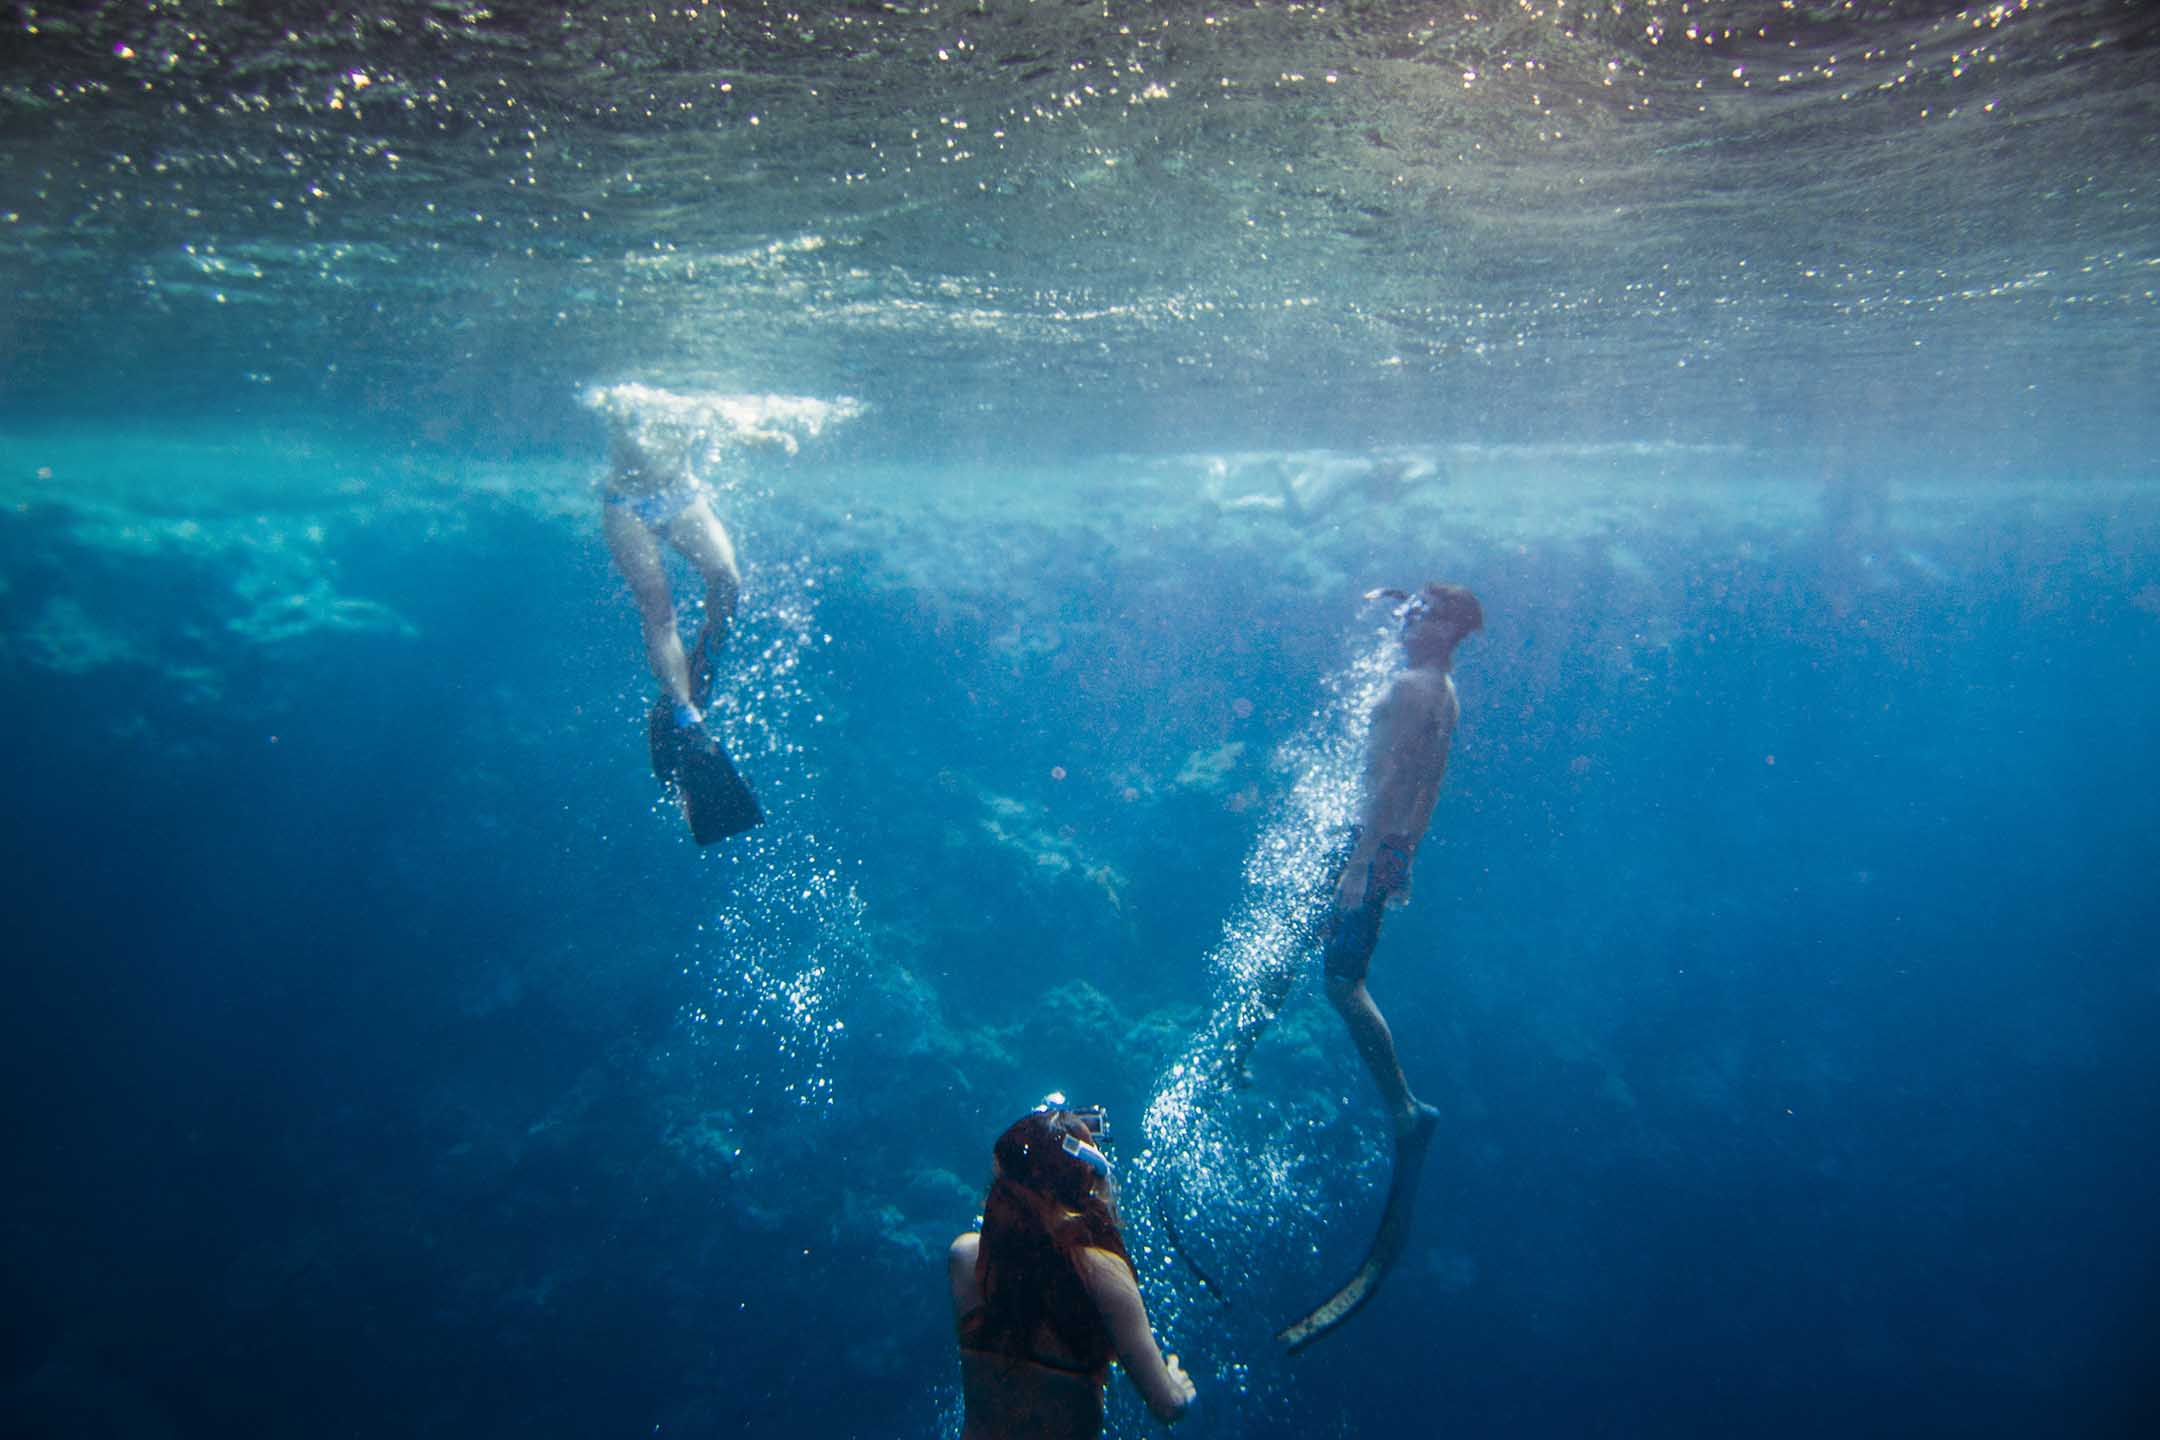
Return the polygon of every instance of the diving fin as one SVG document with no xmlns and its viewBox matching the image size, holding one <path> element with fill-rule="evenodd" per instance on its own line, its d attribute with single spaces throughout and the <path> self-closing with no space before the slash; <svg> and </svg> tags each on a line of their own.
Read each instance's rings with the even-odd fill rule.
<svg viewBox="0 0 2160 1440">
<path fill-rule="evenodd" d="M 1410 1231 L 1420 1174 L 1437 1118 L 1428 1111 L 1408 1136 L 1397 1144 L 1390 1188 L 1382 1220 L 1367 1255 L 1357 1272 L 1333 1296 L 1275 1336 L 1293 1354 L 1331 1332 L 1373 1297 L 1399 1257 Z"/>
<path fill-rule="evenodd" d="M 649 744 L 654 775 L 673 791 L 697 844 L 705 846 L 752 828 L 764 820 L 761 807 L 727 755 L 717 736 L 702 726 L 677 725 L 671 701 L 664 697 L 655 701 L 648 719 Z"/>
</svg>

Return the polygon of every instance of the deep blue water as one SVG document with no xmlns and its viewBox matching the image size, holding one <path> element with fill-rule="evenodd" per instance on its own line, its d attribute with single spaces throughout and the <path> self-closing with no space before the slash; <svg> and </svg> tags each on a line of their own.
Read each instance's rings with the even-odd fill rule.
<svg viewBox="0 0 2160 1440">
<path fill-rule="evenodd" d="M 942 1250 L 977 1217 L 995 1134 L 1051 1089 L 1109 1105 L 1142 1290 L 1204 1401 L 1182 1434 L 1205 1436 L 2141 1436 L 2159 1432 L 2160 964 L 2154 960 L 2160 551 L 2156 22 L 2135 3 L 1602 6 L 1152 5 L 298 8 L 168 2 L 18 7 L 0 41 L 0 837 L 11 923 L 0 1031 L 0 1432 L 12 1436 L 950 1436 L 959 1400 Z M 1376 1220 L 1387 1161 L 1373 1090 L 1308 973 L 1233 1089 L 1203 1089 L 1199 1134 L 1142 1124 L 1257 972 L 1314 958 L 1237 939 L 1306 879 L 1274 862 L 1315 792 L 1341 796 L 1383 627 L 1364 590 L 1433 579 L 1471 585 L 1489 620 L 1458 656 L 1463 720 L 1410 907 L 1390 915 L 1372 976 L 1415 1088 L 1444 1112 L 1402 1264 L 1366 1312 L 1294 1360 L 1271 1337 L 1351 1271 Z M 596 532 L 604 438 L 578 392 L 620 380 L 864 403 L 796 454 L 735 454 L 715 478 L 748 578 L 721 720 L 770 821 L 700 852 L 649 776 L 636 619 Z M 1159 1432 L 1117 1381 L 1110 1434 Z"/>
<path fill-rule="evenodd" d="M 1210 996 L 1200 961 L 1239 894 L 1242 853 L 1288 781 L 1255 758 L 1208 790 L 1166 783 L 1191 754 L 1289 738 L 1366 634 L 1352 599 L 1298 596 L 1232 536 L 1129 556 L 1018 527 L 968 603 L 876 573 L 847 545 L 810 564 L 817 640 L 800 652 L 806 755 L 774 762 L 774 851 L 696 852 L 643 774 L 632 623 L 585 528 L 476 502 L 452 539 L 386 516 L 328 544 L 340 589 L 393 598 L 412 634 L 323 633 L 242 646 L 213 563 L 181 553 L 99 554 L 50 506 L 5 519 L 10 679 L 7 859 L 25 939 L 8 1021 L 10 1408 L 31 1433 L 771 1433 L 790 1414 L 817 1434 L 933 1434 L 953 1384 L 936 1249 L 969 1221 L 989 1136 L 1052 1085 L 1106 1099 L 1132 1136 L 1151 1084 Z M 1266 1335 L 1355 1260 L 1374 1202 L 1341 1178 L 1306 1195 L 1318 1256 L 1231 1226 L 1190 1237 L 1225 1280 L 1227 1313 L 1169 1267 L 1156 1295 L 1224 1433 L 1719 1433 L 2136 1433 L 2155 1279 L 2151 945 L 2154 509 L 2135 495 L 2107 511 L 2007 505 L 1864 586 L 1829 533 L 1637 535 L 1642 561 L 1615 567 L 1601 538 L 1496 546 L 1450 571 L 1483 593 L 1491 623 L 1459 659 L 1466 720 L 1413 906 L 1390 922 L 1374 977 L 1416 1083 L 1448 1111 L 1404 1269 L 1345 1335 L 1286 1365 Z M 1255 1061 L 1254 1116 L 1286 1116 L 1319 1085 L 1372 1144 L 1371 1096 L 1310 988 Z M 702 926 L 735 912 L 825 948 L 833 971 L 810 987 L 843 1033 L 808 1037 L 770 997 L 722 993 L 735 951 Z M 77 674 L 36 663 L 33 636 L 64 597 L 135 637 L 131 655 Z M 746 872 L 811 846 L 855 892 L 855 908 L 756 895 Z M 815 533 L 778 497 L 747 531 L 780 557 Z M 1409 536 L 1346 543 L 1386 577 L 1411 566 Z M 984 795 L 1008 796 L 1017 846 L 986 831 Z M 1309 1143 L 1287 1123 L 1249 1135 L 1256 1152 Z M 729 1155 L 688 1139 L 701 1115 L 727 1132 Z M 1056 627 L 1035 649 L 1000 643 L 1015 625 Z"/>
</svg>

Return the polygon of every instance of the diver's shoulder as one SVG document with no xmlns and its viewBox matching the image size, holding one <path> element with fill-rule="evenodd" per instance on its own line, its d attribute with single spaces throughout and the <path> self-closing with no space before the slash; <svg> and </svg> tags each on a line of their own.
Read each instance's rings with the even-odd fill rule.
<svg viewBox="0 0 2160 1440">
<path fill-rule="evenodd" d="M 1100 1302 L 1106 1294 L 1130 1292 L 1137 1297 L 1137 1278 L 1129 1260 L 1115 1251 L 1095 1246 L 1085 1246 L 1074 1252 L 1074 1268 L 1085 1286 Z"/>
<path fill-rule="evenodd" d="M 1407 668 L 1397 672 L 1390 691 L 1391 698 L 1399 696 L 1406 701 L 1428 705 L 1444 705 L 1453 702 L 1455 693 L 1452 675 L 1444 668 L 1419 666 Z"/>
</svg>

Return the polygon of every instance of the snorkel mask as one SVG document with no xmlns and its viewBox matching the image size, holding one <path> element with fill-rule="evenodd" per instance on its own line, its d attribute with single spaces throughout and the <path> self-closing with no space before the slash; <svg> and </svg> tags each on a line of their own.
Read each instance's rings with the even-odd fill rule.
<svg viewBox="0 0 2160 1440">
<path fill-rule="evenodd" d="M 1038 1114 L 1061 1113 L 1080 1123 L 1087 1130 L 1088 1138 L 1084 1140 L 1068 1131 L 1060 1131 L 1060 1143 L 1064 1153 L 1078 1160 L 1106 1179 L 1111 1175 L 1109 1160 L 1100 1147 L 1111 1143 L 1111 1131 L 1106 1109 L 1102 1105 L 1070 1106 L 1061 1092 L 1051 1092 L 1035 1109 Z"/>
<path fill-rule="evenodd" d="M 1363 599 L 1367 602 L 1386 600 L 1393 603 L 1395 618 L 1404 629 L 1423 619 L 1431 612 L 1433 605 L 1430 595 L 1424 591 L 1413 593 L 1394 587 L 1380 587 L 1365 592 Z"/>
<path fill-rule="evenodd" d="M 1426 621 L 1438 622 L 1457 639 L 1483 629 L 1482 607 L 1473 593 L 1460 585 L 1432 583 L 1413 592 L 1393 587 L 1376 588 L 1365 593 L 1364 601 L 1386 600 L 1393 603 L 1395 616 L 1406 639 L 1413 628 Z"/>
</svg>

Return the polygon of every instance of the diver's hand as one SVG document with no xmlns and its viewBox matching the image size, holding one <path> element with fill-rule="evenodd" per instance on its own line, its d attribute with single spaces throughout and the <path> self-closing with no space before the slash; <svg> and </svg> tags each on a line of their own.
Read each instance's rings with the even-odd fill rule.
<svg viewBox="0 0 2160 1440">
<path fill-rule="evenodd" d="M 1371 861 L 1360 851 L 1344 867 L 1336 886 L 1336 904 L 1338 909 L 1347 912 L 1357 911 L 1364 904 Z"/>
<path fill-rule="evenodd" d="M 1177 1355 L 1173 1353 L 1165 1357 L 1165 1366 L 1173 1388 L 1177 1394 L 1177 1407 L 1174 1412 L 1160 1416 L 1164 1420 L 1172 1422 L 1182 1418 L 1188 1411 L 1196 1396 L 1196 1388 L 1194 1383 L 1183 1369 Z"/>
<path fill-rule="evenodd" d="M 755 443 L 780 446 L 790 457 L 799 453 L 799 443 L 793 434 L 785 430 L 750 427 L 746 427 L 738 433 L 745 440 Z"/>
</svg>

